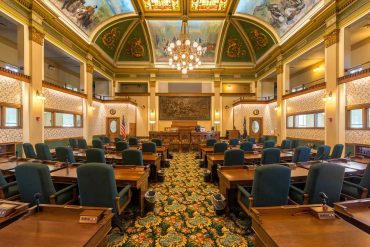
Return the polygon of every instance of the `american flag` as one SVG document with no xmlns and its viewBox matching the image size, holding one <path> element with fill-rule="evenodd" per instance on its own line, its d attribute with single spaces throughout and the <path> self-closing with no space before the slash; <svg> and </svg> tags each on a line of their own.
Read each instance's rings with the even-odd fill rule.
<svg viewBox="0 0 370 247">
<path fill-rule="evenodd" d="M 120 127 L 120 131 L 123 139 L 125 140 L 126 138 L 126 130 L 125 123 L 124 114 L 122 117 L 122 122 Z"/>
</svg>

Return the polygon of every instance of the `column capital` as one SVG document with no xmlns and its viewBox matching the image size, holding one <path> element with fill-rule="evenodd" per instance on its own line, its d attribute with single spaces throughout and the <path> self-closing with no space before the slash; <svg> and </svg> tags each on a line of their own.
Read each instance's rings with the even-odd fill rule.
<svg viewBox="0 0 370 247">
<path fill-rule="evenodd" d="M 281 63 L 277 65 L 275 69 L 276 69 L 276 74 L 282 74 L 283 72 L 283 63 L 282 65 Z"/>
<path fill-rule="evenodd" d="M 92 61 L 90 61 L 86 63 L 86 72 L 92 74 L 94 70 L 94 64 L 93 66 Z"/>
<path fill-rule="evenodd" d="M 29 38 L 30 40 L 35 42 L 41 45 L 42 47 L 44 42 L 45 33 L 44 33 L 38 29 L 32 26 L 30 26 L 29 29 Z"/>
<path fill-rule="evenodd" d="M 150 77 L 149 80 L 149 86 L 152 87 L 156 87 L 156 78 L 154 77 Z"/>
<path fill-rule="evenodd" d="M 337 28 L 333 30 L 329 33 L 324 36 L 325 46 L 327 48 L 339 42 L 339 28 L 338 30 Z"/>
</svg>

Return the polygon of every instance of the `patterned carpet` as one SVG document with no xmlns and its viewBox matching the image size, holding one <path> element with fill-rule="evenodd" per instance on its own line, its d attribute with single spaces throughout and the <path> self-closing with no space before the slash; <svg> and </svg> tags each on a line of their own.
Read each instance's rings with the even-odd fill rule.
<svg viewBox="0 0 370 247">
<path fill-rule="evenodd" d="M 124 235 L 120 235 L 117 228 L 113 229 L 109 237 L 109 246 L 153 246 L 157 247 L 162 246 L 185 246 L 189 247 L 194 246 L 253 246 L 253 235 L 247 227 L 250 223 L 249 219 L 242 213 L 232 214 L 228 216 L 217 216 L 214 210 L 211 200 L 211 195 L 219 192 L 217 186 L 203 181 L 203 169 L 199 168 L 195 157 L 195 153 L 175 153 L 170 168 L 165 168 L 165 182 L 161 183 L 151 184 L 150 189 L 157 193 L 158 199 L 153 213 L 148 213 L 144 218 L 140 217 L 135 214 L 136 210 L 131 208 L 123 217 Z"/>
</svg>

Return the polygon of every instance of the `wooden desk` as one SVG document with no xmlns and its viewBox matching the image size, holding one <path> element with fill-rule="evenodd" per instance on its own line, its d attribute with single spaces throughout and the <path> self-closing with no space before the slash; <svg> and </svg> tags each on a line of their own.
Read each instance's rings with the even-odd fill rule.
<svg viewBox="0 0 370 247">
<path fill-rule="evenodd" d="M 111 222 L 113 215 L 111 209 L 105 208 L 97 208 L 74 206 L 41 205 L 41 212 L 37 213 L 34 206 L 28 214 L 17 221 L 0 230 L 0 246 L 15 246 L 19 247 L 62 246 L 78 247 L 83 246 L 107 246 L 107 235 L 111 229 Z M 104 215 L 98 224 L 80 224 L 79 219 L 80 213 L 87 209 L 95 209 L 104 210 Z"/>
<path fill-rule="evenodd" d="M 5 203 L 7 203 L 17 205 L 15 211 L 6 217 L 0 217 L 0 229 L 6 226 L 16 220 L 27 212 L 29 205 L 28 203 L 17 202 L 15 201 L 0 200 L 0 204 Z M 0 244 L 1 246 L 1 241 Z"/>
<path fill-rule="evenodd" d="M 342 202 L 334 203 L 334 209 L 336 213 L 337 213 L 344 219 L 355 226 L 363 230 L 369 234 L 370 234 L 370 198 L 365 199 L 355 200 L 350 201 L 346 201 Z"/>
<path fill-rule="evenodd" d="M 158 154 L 162 155 L 162 160 L 163 160 L 167 159 L 168 155 L 168 148 L 164 146 L 157 146 L 156 149 Z M 139 146 L 131 146 L 128 148 L 133 149 L 140 149 L 141 151 L 142 147 L 141 145 Z"/>
<path fill-rule="evenodd" d="M 40 163 L 44 164 L 48 166 L 50 172 L 53 172 L 57 170 L 65 167 L 65 163 L 59 162 L 46 162 L 48 161 L 41 162 L 43 161 L 30 160 L 26 161 L 22 160 L 20 161 L 15 161 L 3 163 L 0 163 L 0 170 L 3 171 L 4 174 L 13 174 L 15 171 L 15 167 L 22 164 L 29 163 Z"/>
<path fill-rule="evenodd" d="M 117 187 L 123 187 L 128 184 L 129 184 L 137 191 L 139 203 L 139 207 L 142 214 L 144 210 L 144 196 L 148 188 L 149 169 L 144 167 L 128 166 L 114 166 L 114 171 Z M 64 168 L 59 170 L 52 173 L 51 174 L 52 179 L 56 182 L 70 183 L 72 184 L 77 183 L 77 166 L 71 166 L 73 167 Z"/>
<path fill-rule="evenodd" d="M 327 163 L 331 163 L 346 167 L 345 168 L 345 174 L 347 177 L 349 176 L 361 174 L 364 172 L 367 166 L 367 164 L 356 162 L 358 161 L 347 161 L 344 159 L 337 159 L 335 160 L 329 160 L 324 162 L 323 164 Z M 310 168 L 312 164 L 318 163 L 320 163 L 316 161 L 312 161 L 310 162 L 300 163 L 297 165 L 303 168 L 308 169 Z"/>
<path fill-rule="evenodd" d="M 369 235 L 342 219 L 338 218 L 331 220 L 320 220 L 314 216 L 309 212 L 309 208 L 313 206 L 321 207 L 318 205 L 303 205 L 301 206 L 267 207 L 251 208 L 252 227 L 256 234 L 255 242 L 257 247 L 263 246 L 274 247 L 278 246 L 287 247 L 307 247 L 336 246 L 370 246 L 370 235 Z"/>
</svg>

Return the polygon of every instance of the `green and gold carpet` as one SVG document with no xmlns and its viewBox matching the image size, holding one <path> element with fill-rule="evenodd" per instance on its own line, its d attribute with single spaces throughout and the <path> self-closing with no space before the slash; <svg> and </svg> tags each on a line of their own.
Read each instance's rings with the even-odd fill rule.
<svg viewBox="0 0 370 247">
<path fill-rule="evenodd" d="M 221 216 L 217 216 L 214 210 L 211 200 L 212 195 L 219 192 L 218 187 L 210 183 L 203 182 L 203 169 L 199 168 L 194 153 L 175 153 L 170 168 L 166 168 L 165 175 L 165 182 L 150 185 L 150 189 L 157 193 L 158 199 L 153 213 L 149 213 L 144 217 L 137 217 L 133 209 L 123 216 L 124 235 L 120 235 L 118 229 L 113 229 L 109 237 L 109 245 L 113 247 L 118 246 L 174 246 L 172 247 L 191 246 L 253 246 L 253 236 L 249 228 L 250 222 L 248 218 L 242 213 L 232 214 Z"/>
</svg>

